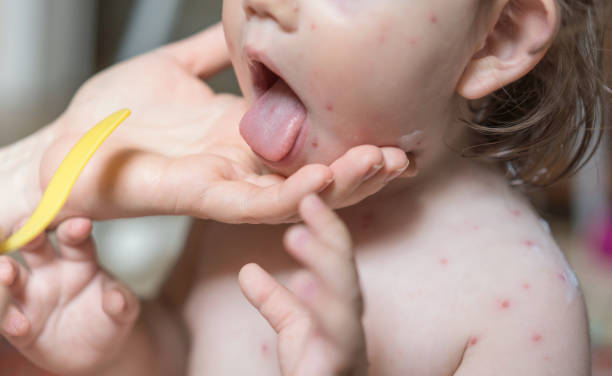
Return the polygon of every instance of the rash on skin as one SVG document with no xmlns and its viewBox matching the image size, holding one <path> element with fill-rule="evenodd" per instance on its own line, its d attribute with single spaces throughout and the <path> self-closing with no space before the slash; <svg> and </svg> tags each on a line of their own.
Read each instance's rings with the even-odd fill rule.
<svg viewBox="0 0 612 376">
<path fill-rule="evenodd" d="M 510 301 L 507 299 L 498 299 L 497 301 L 500 309 L 505 310 L 509 309 L 511 305 Z"/>
<path fill-rule="evenodd" d="M 477 345 L 479 341 L 479 338 L 476 336 L 471 336 L 468 343 L 469 347 L 472 347 Z"/>
<path fill-rule="evenodd" d="M 536 343 L 540 343 L 542 340 L 543 339 L 541 334 L 537 333 L 534 333 L 531 338 L 532 342 Z"/>
</svg>

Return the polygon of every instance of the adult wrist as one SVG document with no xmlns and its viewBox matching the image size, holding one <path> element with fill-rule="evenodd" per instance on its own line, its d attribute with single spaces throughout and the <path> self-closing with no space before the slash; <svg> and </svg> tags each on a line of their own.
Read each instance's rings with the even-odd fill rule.
<svg viewBox="0 0 612 376">
<path fill-rule="evenodd" d="M 25 138 L 7 146 L 0 148 L 0 175 L 2 179 L 0 186 L 0 228 L 6 233 L 13 231 L 19 223 L 32 214 L 42 195 L 42 189 L 40 181 L 40 166 L 45 152 L 56 138 L 57 124 L 53 123 Z"/>
</svg>

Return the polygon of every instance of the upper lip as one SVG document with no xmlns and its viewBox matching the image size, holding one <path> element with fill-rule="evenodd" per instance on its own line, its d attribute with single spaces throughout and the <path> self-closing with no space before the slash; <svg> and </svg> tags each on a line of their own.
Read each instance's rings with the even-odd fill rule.
<svg viewBox="0 0 612 376">
<path fill-rule="evenodd" d="M 279 78 L 286 82 L 275 65 L 265 53 L 251 46 L 246 46 L 245 51 L 255 91 L 255 96 L 259 97 L 263 95 Z"/>
</svg>

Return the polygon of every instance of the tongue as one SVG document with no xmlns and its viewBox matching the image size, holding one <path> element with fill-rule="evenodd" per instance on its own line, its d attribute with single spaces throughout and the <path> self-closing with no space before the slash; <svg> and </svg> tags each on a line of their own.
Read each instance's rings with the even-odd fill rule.
<svg viewBox="0 0 612 376">
<path fill-rule="evenodd" d="M 254 103 L 252 107 L 244 116 L 240 124 L 240 132 L 242 136 L 252 149 L 255 152 L 265 159 L 272 162 L 278 162 L 288 155 L 295 143 L 303 122 L 306 116 L 306 109 L 300 100 L 282 79 L 279 79 L 267 92 Z"/>
</svg>

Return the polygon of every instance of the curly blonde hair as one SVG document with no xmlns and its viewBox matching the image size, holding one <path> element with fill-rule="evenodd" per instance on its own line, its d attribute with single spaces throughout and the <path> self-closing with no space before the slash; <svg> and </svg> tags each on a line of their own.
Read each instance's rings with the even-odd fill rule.
<svg viewBox="0 0 612 376">
<path fill-rule="evenodd" d="M 476 144 L 463 150 L 463 156 L 487 159 L 505 163 L 507 175 L 514 184 L 526 187 L 540 187 L 549 185 L 579 170 L 592 156 L 601 141 L 608 114 L 610 89 L 605 85 L 604 68 L 604 50 L 605 24 L 609 0 L 558 0 L 561 18 L 560 29 L 548 52 L 541 62 L 528 75 L 496 92 L 478 105 L 472 105 L 473 119 L 465 122 L 479 136 Z"/>
</svg>

